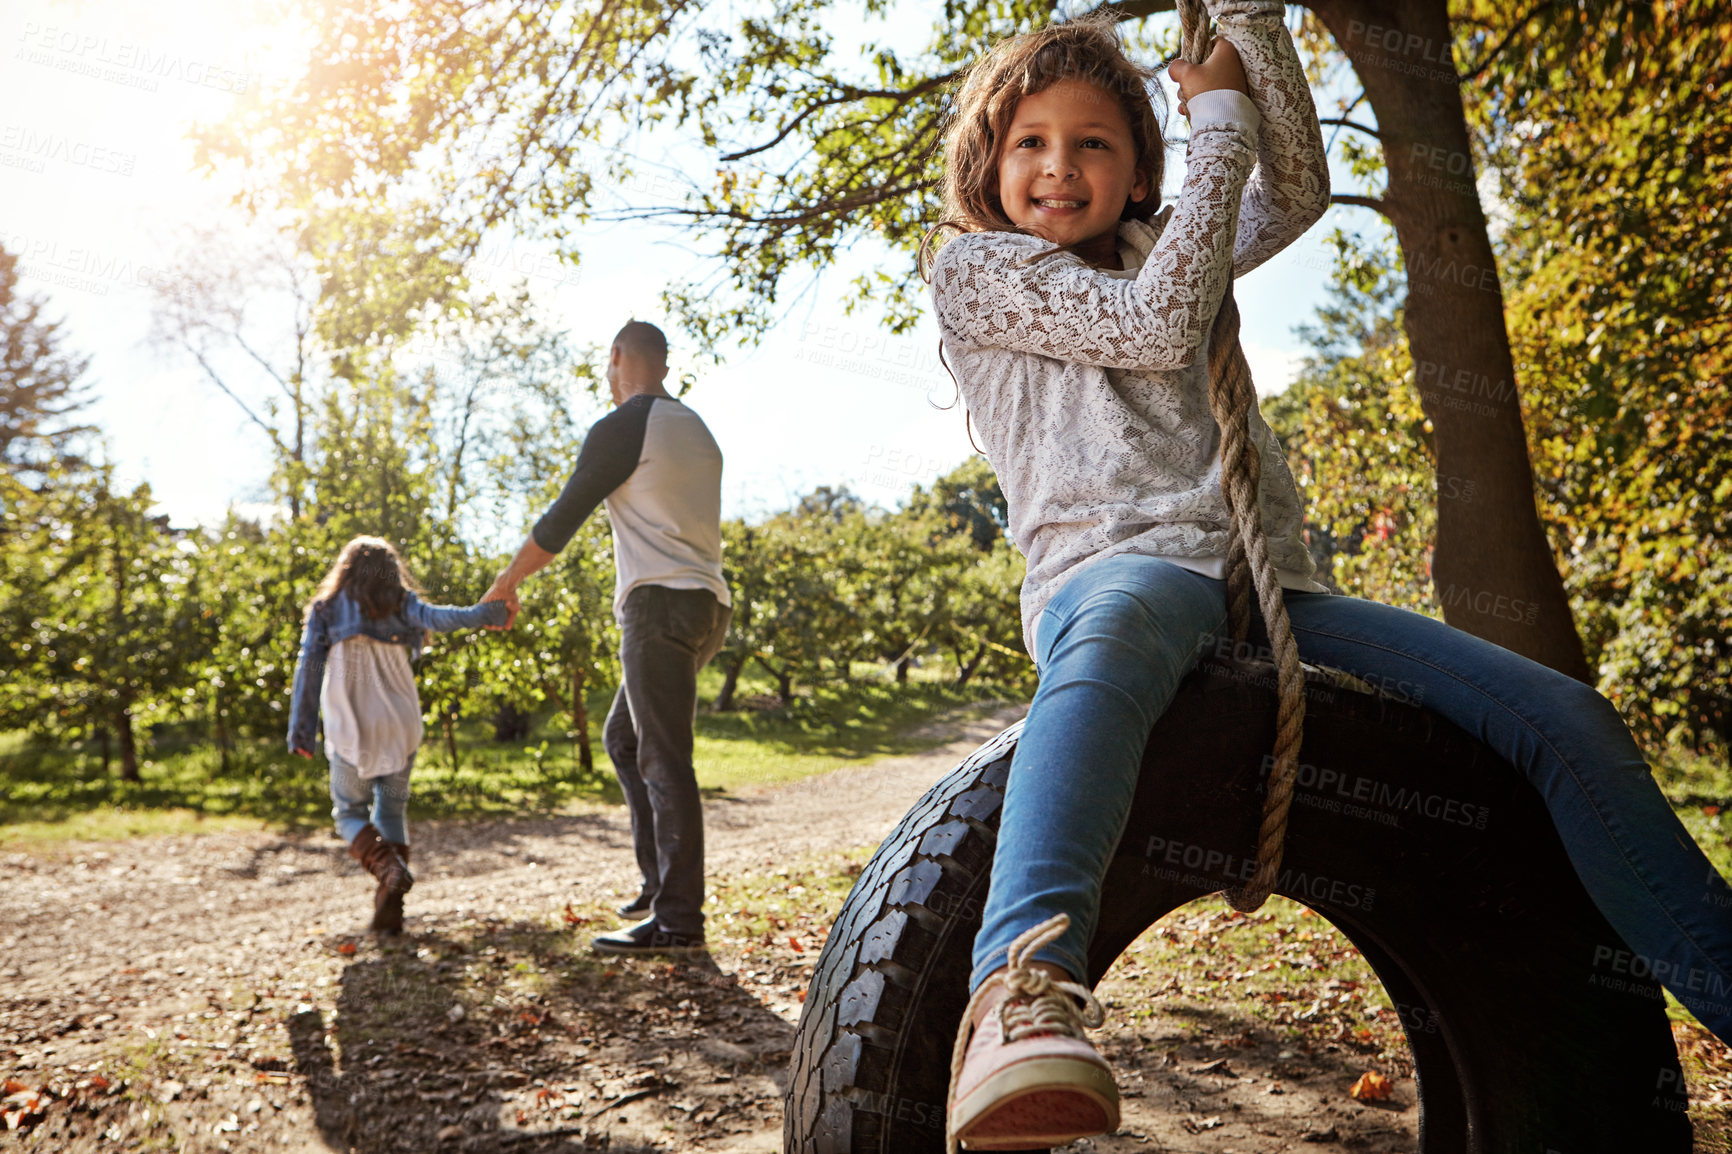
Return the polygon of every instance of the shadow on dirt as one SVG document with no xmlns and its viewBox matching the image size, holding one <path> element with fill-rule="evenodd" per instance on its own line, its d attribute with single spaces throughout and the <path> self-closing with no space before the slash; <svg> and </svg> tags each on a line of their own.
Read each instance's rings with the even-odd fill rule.
<svg viewBox="0 0 1732 1154">
<path fill-rule="evenodd" d="M 320 1134 L 333 1149 L 373 1154 L 443 1150 L 621 1154 L 664 1149 L 669 1141 L 760 1129 L 778 1119 L 792 1030 L 704 955 L 688 961 L 602 959 L 588 954 L 583 918 L 571 927 L 497 922 L 419 934 L 346 966 L 332 1026 L 315 1010 L 299 1012 L 287 1021 L 295 1065 L 306 1080 Z"/>
</svg>

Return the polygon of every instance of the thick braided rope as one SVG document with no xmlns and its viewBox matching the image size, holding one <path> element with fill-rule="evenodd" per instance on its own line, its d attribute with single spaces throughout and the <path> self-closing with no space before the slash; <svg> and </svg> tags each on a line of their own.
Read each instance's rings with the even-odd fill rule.
<svg viewBox="0 0 1732 1154">
<path fill-rule="evenodd" d="M 1273 762 L 1269 775 L 1258 839 L 1256 872 L 1244 886 L 1226 891 L 1232 907 L 1245 913 L 1259 908 L 1271 893 L 1279 875 L 1303 729 L 1305 706 L 1303 670 L 1260 518 L 1260 460 L 1249 434 L 1249 414 L 1257 399 L 1239 339 L 1240 318 L 1230 283 L 1211 328 L 1209 360 L 1211 408 L 1221 432 L 1222 488 L 1231 518 L 1227 581 L 1229 622 L 1236 641 L 1246 640 L 1250 629 L 1249 586 L 1254 584 L 1275 659 L 1280 697 Z M 1208 14 L 1202 0 L 1177 0 L 1183 60 L 1201 64 L 1209 51 Z"/>
</svg>

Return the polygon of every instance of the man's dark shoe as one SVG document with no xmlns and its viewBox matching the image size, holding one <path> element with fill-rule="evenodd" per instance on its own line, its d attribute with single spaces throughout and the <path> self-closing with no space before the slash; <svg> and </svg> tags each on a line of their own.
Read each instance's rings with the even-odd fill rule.
<svg viewBox="0 0 1732 1154">
<path fill-rule="evenodd" d="M 653 911 L 654 895 L 645 890 L 640 892 L 632 901 L 617 908 L 619 916 L 636 919 L 646 918 Z"/>
<path fill-rule="evenodd" d="M 683 935 L 670 933 L 658 927 L 656 920 L 652 917 L 627 928 L 598 936 L 592 940 L 592 950 L 603 954 L 648 956 L 704 951 L 705 943 L 702 935 Z"/>
</svg>

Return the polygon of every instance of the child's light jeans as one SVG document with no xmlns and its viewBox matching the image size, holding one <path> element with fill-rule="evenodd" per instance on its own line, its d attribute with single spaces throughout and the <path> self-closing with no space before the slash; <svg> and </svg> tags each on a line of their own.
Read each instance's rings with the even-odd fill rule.
<svg viewBox="0 0 1732 1154">
<path fill-rule="evenodd" d="M 1345 596 L 1288 591 L 1286 602 L 1302 657 L 1384 685 L 1407 683 L 1410 697 L 1485 743 L 1511 763 L 1540 792 L 1590 898 L 1650 971 L 1721 1040 L 1732 1040 L 1732 890 L 1692 840 L 1655 784 L 1645 759 L 1613 706 L 1592 688 L 1530 660 L 1423 615 Z M 1121 554 L 1090 564 L 1059 589 L 1040 619 L 1035 649 L 1041 680 L 1011 766 L 983 926 L 974 945 L 972 986 L 1003 965 L 1006 948 L 1017 935 L 1062 912 L 1072 919 L 1068 932 L 1037 955 L 1086 980 L 1086 953 L 1097 919 L 1102 881 L 1128 817 L 1147 737 L 1208 639 L 1226 634 L 1225 584 L 1156 558 Z"/>
<path fill-rule="evenodd" d="M 327 745 L 326 752 L 330 767 L 330 786 L 336 830 L 346 843 L 351 843 L 370 821 L 387 841 L 401 845 L 409 844 L 406 822 L 406 812 L 413 755 L 403 769 L 391 775 L 362 778 L 354 765 L 344 760 Z"/>
</svg>

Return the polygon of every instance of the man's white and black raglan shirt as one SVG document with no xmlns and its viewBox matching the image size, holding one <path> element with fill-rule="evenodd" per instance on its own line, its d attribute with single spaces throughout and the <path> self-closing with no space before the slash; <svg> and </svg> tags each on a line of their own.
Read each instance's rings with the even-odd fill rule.
<svg viewBox="0 0 1732 1154">
<path fill-rule="evenodd" d="M 710 590 L 724 606 L 732 602 L 722 571 L 720 529 L 721 451 L 701 417 L 672 397 L 640 394 L 627 399 L 589 429 L 572 475 L 561 494 L 531 531 L 536 544 L 548 552 L 559 553 L 596 506 L 605 502 L 612 526 L 617 575 L 613 607 L 617 618 L 628 592 L 641 585 Z"/>
</svg>

